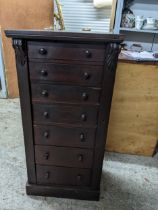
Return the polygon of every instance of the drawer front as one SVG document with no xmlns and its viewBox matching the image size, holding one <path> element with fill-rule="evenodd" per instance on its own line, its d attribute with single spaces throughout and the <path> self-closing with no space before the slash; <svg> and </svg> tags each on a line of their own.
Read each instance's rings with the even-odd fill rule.
<svg viewBox="0 0 158 210">
<path fill-rule="evenodd" d="M 70 148 L 65 147 L 47 146 L 37 146 L 36 144 L 35 149 L 35 156 L 36 164 L 47 165 L 63 166 L 81 168 L 90 168 L 92 167 L 93 157 L 93 151 L 89 149 Z"/>
<path fill-rule="evenodd" d="M 30 62 L 29 65 L 30 74 L 30 78 L 31 80 L 35 80 L 55 82 L 67 84 L 79 84 L 87 86 L 100 86 L 102 77 L 103 67 L 101 66 L 80 65 L 70 65 L 64 64 L 42 63 Z"/>
<path fill-rule="evenodd" d="M 41 124 L 60 123 L 77 124 L 86 125 L 96 125 L 97 123 L 97 117 L 98 107 L 96 106 L 78 106 L 58 105 L 48 105 L 34 104 L 33 107 L 33 113 L 34 123 L 37 124 Z"/>
<path fill-rule="evenodd" d="M 37 179 L 37 184 L 56 184 L 61 185 L 84 186 L 88 186 L 90 185 L 90 181 L 91 171 L 88 169 L 71 168 L 51 166 L 46 166 L 36 165 Z"/>
<path fill-rule="evenodd" d="M 40 145 L 46 145 L 65 146 L 71 147 L 90 148 L 94 148 L 95 136 L 96 129 L 90 128 L 77 128 L 58 126 L 39 126 L 35 125 L 34 128 L 35 144 Z"/>
<path fill-rule="evenodd" d="M 73 86 L 56 85 L 38 84 L 32 84 L 31 87 L 32 93 L 32 97 L 33 101 L 39 101 L 49 103 L 56 102 L 60 102 L 79 103 L 99 103 L 100 90 L 96 88 L 77 87 Z"/>
<path fill-rule="evenodd" d="M 46 59 L 57 60 L 72 60 L 91 61 L 98 61 L 103 62 L 105 58 L 105 46 L 97 44 L 98 45 L 93 44 L 89 45 L 90 44 L 75 44 L 67 43 L 39 42 L 28 42 L 28 55 L 30 59 L 33 58 L 42 59 L 42 58 Z"/>
</svg>

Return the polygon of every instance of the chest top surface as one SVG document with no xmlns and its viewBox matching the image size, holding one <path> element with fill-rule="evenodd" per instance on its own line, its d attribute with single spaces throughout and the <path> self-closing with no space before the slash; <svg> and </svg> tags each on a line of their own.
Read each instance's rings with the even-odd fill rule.
<svg viewBox="0 0 158 210">
<path fill-rule="evenodd" d="M 85 32 L 81 33 L 73 32 L 60 31 L 36 30 L 5 30 L 6 36 L 9 37 L 20 39 L 25 39 L 38 40 L 42 39 L 53 40 L 73 41 L 100 42 L 115 42 L 119 43 L 123 41 L 124 36 L 119 34 L 105 33 L 106 34 L 100 33 L 90 33 L 92 32 L 86 33 Z"/>
</svg>

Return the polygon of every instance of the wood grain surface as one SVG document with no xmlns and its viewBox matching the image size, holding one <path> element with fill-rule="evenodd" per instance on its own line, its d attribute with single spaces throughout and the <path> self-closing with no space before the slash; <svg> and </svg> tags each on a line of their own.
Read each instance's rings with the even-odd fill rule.
<svg viewBox="0 0 158 210">
<path fill-rule="evenodd" d="M 56 183 L 57 185 L 53 186 L 51 195 L 56 196 L 65 197 L 61 184 L 64 184 L 64 189 L 68 189 L 67 197 L 75 198 L 72 195 L 71 186 L 74 185 L 73 191 L 77 198 L 82 199 L 81 191 L 78 191 L 78 186 L 86 186 L 83 191 L 87 193 L 87 188 L 91 193 L 86 195 L 86 199 L 98 200 L 98 191 L 100 188 L 100 184 L 105 145 L 111 105 L 118 56 L 122 39 L 119 35 L 115 42 L 112 35 L 111 40 L 109 35 L 82 33 L 78 38 L 78 33 L 59 32 L 47 31 L 22 31 L 6 30 L 6 36 L 13 38 L 13 45 L 16 55 L 16 60 L 20 93 L 23 125 L 27 164 L 28 174 L 28 183 L 36 186 L 31 188 L 27 186 L 27 193 L 41 195 L 41 189 L 37 187 L 39 183 L 51 184 Z M 72 61 L 77 59 L 80 64 L 84 61 L 87 67 L 87 58 L 90 66 L 95 65 L 104 58 L 104 66 L 101 87 L 83 87 L 79 84 L 72 86 L 72 84 L 66 84 L 42 83 L 30 80 L 29 67 L 30 58 L 36 58 L 38 63 L 47 63 L 49 58 L 49 63 L 59 63 L 67 61 Z M 58 146 L 54 145 L 35 145 L 36 141 L 34 141 L 32 130 L 37 126 L 55 126 L 66 127 L 79 129 L 96 129 L 95 136 L 93 132 L 91 136 L 95 137 L 94 141 L 93 148 L 82 148 L 65 145 L 65 143 Z M 62 170 L 64 174 L 67 173 L 67 176 L 57 176 L 61 171 L 54 169 L 54 166 L 67 168 L 90 169 L 90 174 L 78 170 L 77 175 L 65 169 Z M 36 164 L 53 166 L 52 170 L 42 168 L 40 171 L 35 171 Z M 33 46 L 38 46 L 37 50 L 33 47 L 33 54 L 29 52 L 27 39 L 31 41 Z M 41 44 L 41 40 L 38 41 L 34 38 L 39 35 L 46 42 Z M 93 60 L 93 53 L 97 48 L 98 56 L 101 52 L 100 58 L 96 56 Z M 50 131 L 45 130 L 43 135 L 49 138 Z M 63 137 L 63 141 L 69 141 L 69 134 Z M 80 139 L 84 140 L 87 135 L 80 133 Z M 45 97 L 50 97 L 50 100 L 43 101 L 41 94 Z M 61 48 L 57 50 L 58 57 L 54 53 L 54 47 Z M 49 39 L 51 39 L 50 44 L 51 48 L 43 47 L 48 44 Z M 83 104 L 83 99 L 89 100 L 89 104 Z M 47 197 L 48 193 L 43 188 L 43 195 Z M 78 47 L 73 50 L 75 56 L 71 53 L 72 46 Z M 56 39 L 61 43 L 66 42 L 65 44 L 60 44 L 56 45 Z M 39 90 L 37 84 L 43 88 Z M 90 77 L 87 72 L 86 79 Z M 99 92 L 94 90 L 101 90 L 101 95 Z M 54 132 L 58 139 L 58 133 Z M 86 178 L 82 184 L 80 181 Z M 54 186 L 58 191 L 54 192 Z M 42 74 L 47 70 L 42 70 Z M 61 132 L 65 133 L 65 128 Z M 51 136 L 54 130 L 51 130 Z M 71 132 L 68 129 L 66 133 Z M 88 58 L 92 58 L 91 62 Z M 87 41 L 89 36 L 90 41 Z M 95 47 L 93 42 L 96 42 Z M 47 182 L 44 181 L 46 177 Z M 67 180 L 69 177 L 71 181 Z M 84 56 L 81 56 L 83 52 Z M 78 65 L 76 64 L 77 70 Z"/>
<path fill-rule="evenodd" d="M 157 143 L 158 137 L 158 66 L 156 65 L 133 64 L 120 62 L 117 69 L 116 81 L 114 91 L 113 100 L 110 119 L 106 149 L 109 151 L 124 153 L 152 156 L 154 152 Z"/>
<path fill-rule="evenodd" d="M 2 35 L 4 54 L 5 67 L 6 73 L 8 90 L 9 94 L 9 97 L 13 98 L 18 96 L 19 95 L 18 90 L 17 79 L 15 63 L 14 57 L 14 53 L 12 48 L 11 39 L 6 38 L 3 31 L 5 29 L 11 28 L 18 29 L 41 29 L 52 26 L 53 9 L 52 0 L 45 1 L 41 0 L 33 0 L 35 1 L 29 0 L 22 0 L 24 1 L 18 0 L 0 0 L 0 24 L 2 28 Z"/>
</svg>

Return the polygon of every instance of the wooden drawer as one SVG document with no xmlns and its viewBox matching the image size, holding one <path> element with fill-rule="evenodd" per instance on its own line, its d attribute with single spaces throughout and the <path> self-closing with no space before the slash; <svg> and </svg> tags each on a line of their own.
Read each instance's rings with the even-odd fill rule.
<svg viewBox="0 0 158 210">
<path fill-rule="evenodd" d="M 39 80 L 44 82 L 45 81 L 62 83 L 67 84 L 80 84 L 86 86 L 100 86 L 102 77 L 103 67 L 101 66 L 81 65 L 75 65 L 48 63 L 42 63 L 30 62 L 29 65 L 30 75 L 30 79 L 33 80 Z"/>
<path fill-rule="evenodd" d="M 96 88 L 88 88 L 84 87 L 57 85 L 39 84 L 32 84 L 31 87 L 32 93 L 32 97 L 33 101 L 39 101 L 49 103 L 56 102 L 60 102 L 79 103 L 84 103 L 82 104 L 89 103 L 99 103 L 100 89 Z"/>
<path fill-rule="evenodd" d="M 37 179 L 37 183 L 40 184 L 53 184 L 78 186 L 89 186 L 90 184 L 90 182 L 91 170 L 87 169 L 71 168 L 51 166 L 46 166 L 36 165 Z"/>
<path fill-rule="evenodd" d="M 90 148 L 94 148 L 95 136 L 96 129 L 90 128 L 77 128 L 58 126 L 40 126 L 35 125 L 34 128 L 35 144 L 43 145 L 47 145 L 66 146 L 71 147 Z"/>
<path fill-rule="evenodd" d="M 91 61 L 96 61 L 103 62 L 105 58 L 105 49 L 104 45 L 102 45 L 96 44 L 98 45 L 92 44 L 79 44 L 81 43 L 75 44 L 70 43 L 44 42 L 30 42 L 32 41 L 28 42 L 28 55 L 30 59 L 35 58 L 40 59 L 44 58 L 44 59 L 59 60 L 72 60 Z"/>
<path fill-rule="evenodd" d="M 60 123 L 76 124 L 87 125 L 93 125 L 93 126 L 97 124 L 97 119 L 98 107 L 96 106 L 90 106 L 86 105 L 82 106 L 76 105 L 72 106 L 68 105 L 50 105 L 34 104 L 33 107 L 33 115 L 34 123 L 37 124 L 41 124 Z"/>
<path fill-rule="evenodd" d="M 70 148 L 65 147 L 47 146 L 42 146 L 36 145 L 35 148 L 35 158 L 36 164 L 47 165 L 63 166 L 81 168 L 90 168 L 92 167 L 93 157 L 93 150 L 88 149 Z"/>
</svg>

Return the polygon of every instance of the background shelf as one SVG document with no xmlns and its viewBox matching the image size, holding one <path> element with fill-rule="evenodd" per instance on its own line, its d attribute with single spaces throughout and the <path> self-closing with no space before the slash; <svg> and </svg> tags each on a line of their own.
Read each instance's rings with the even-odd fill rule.
<svg viewBox="0 0 158 210">
<path fill-rule="evenodd" d="M 140 30 L 133 28 L 120 28 L 120 31 L 128 31 L 132 32 L 145 33 L 153 33 L 158 34 L 158 29 L 156 30 L 142 30 L 144 29 Z"/>
<path fill-rule="evenodd" d="M 127 28 L 121 27 L 122 14 L 124 6 L 127 1 L 128 0 L 117 0 L 117 6 L 115 20 L 115 26 L 113 32 L 116 33 L 120 33 L 125 34 L 125 38 L 124 43 L 126 44 L 126 48 L 129 49 L 130 49 L 133 44 L 140 44 L 143 48 L 143 50 L 148 51 L 158 51 L 158 29 L 156 30 L 138 30 L 135 28 Z M 145 19 L 149 17 L 152 17 L 158 20 L 158 0 L 150 0 L 150 2 L 147 0 L 132 0 L 131 2 L 130 9 L 134 14 L 136 16 L 143 16 L 144 18 Z"/>
</svg>

